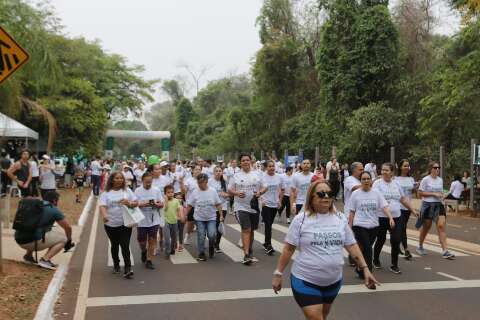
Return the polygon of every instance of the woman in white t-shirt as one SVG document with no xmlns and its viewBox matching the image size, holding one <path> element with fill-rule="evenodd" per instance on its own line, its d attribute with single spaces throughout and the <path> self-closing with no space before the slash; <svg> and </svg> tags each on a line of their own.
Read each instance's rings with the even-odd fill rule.
<svg viewBox="0 0 480 320">
<path fill-rule="evenodd" d="M 451 184 L 450 186 L 449 193 L 445 199 L 460 200 L 461 200 L 462 194 L 465 190 L 466 189 L 464 183 L 462 183 L 462 179 L 459 175 L 455 175 L 454 180 Z"/>
<path fill-rule="evenodd" d="M 119 246 L 121 249 L 125 267 L 124 270 L 124 278 L 129 279 L 133 278 L 133 272 L 131 267 L 130 252 L 130 240 L 132 232 L 132 228 L 124 226 L 123 214 L 124 206 L 133 208 L 139 205 L 132 191 L 127 187 L 125 179 L 121 172 L 114 172 L 109 177 L 106 184 L 105 190 L 100 196 L 99 202 L 100 212 L 103 218 L 105 230 L 111 244 L 111 252 L 113 263 L 113 273 L 118 274 L 120 271 Z"/>
<path fill-rule="evenodd" d="M 282 273 L 286 268 L 297 248 L 299 249 L 291 270 L 291 286 L 294 297 L 307 319 L 326 319 L 332 304 L 342 286 L 344 258 L 343 253 L 344 248 L 352 255 L 363 272 L 365 280 L 365 285 L 371 289 L 375 289 L 377 282 L 369 270 L 346 219 L 342 213 L 336 212 L 333 205 L 334 194 L 327 182 L 315 181 L 308 189 L 304 211 L 296 215 L 292 222 L 285 240 L 285 244 L 276 269 L 273 274 L 272 286 L 276 294 L 282 287 Z"/>
<path fill-rule="evenodd" d="M 284 209 L 285 209 L 285 211 L 287 220 L 287 224 L 290 224 L 291 220 L 290 219 L 291 213 L 290 192 L 292 186 L 293 180 L 293 168 L 292 166 L 288 166 L 285 173 L 281 175 L 284 189 L 284 193 L 282 201 L 282 204 L 279 210 L 279 214 L 280 216 Z"/>
<path fill-rule="evenodd" d="M 393 179 L 394 167 L 392 163 L 383 163 L 381 170 L 381 178 L 377 179 L 373 184 L 373 189 L 380 192 L 388 203 L 389 209 L 395 223 L 393 227 L 389 224 L 389 220 L 382 211 L 378 210 L 378 215 L 379 225 L 377 237 L 374 248 L 374 255 L 373 264 L 376 269 L 381 269 L 380 256 L 384 244 L 386 240 L 387 230 L 390 234 L 391 254 L 391 265 L 389 269 L 392 272 L 399 275 L 401 272 L 398 266 L 398 258 L 400 250 L 400 245 L 402 228 L 401 211 L 401 205 L 407 208 L 416 215 L 417 215 L 409 200 L 405 195 L 401 186 Z"/>
<path fill-rule="evenodd" d="M 222 205 L 222 210 L 217 212 L 216 225 L 217 231 L 222 219 L 225 219 L 227 212 L 228 205 L 229 199 L 229 195 L 227 191 L 227 183 L 224 179 L 223 170 L 220 166 L 216 166 L 214 170 L 214 174 L 213 178 L 209 180 L 208 184 L 216 191 L 221 201 Z M 222 235 L 219 231 L 217 234 L 215 244 L 215 253 L 221 253 L 220 244 L 221 239 Z"/>
<path fill-rule="evenodd" d="M 197 239 L 198 261 L 206 261 L 205 246 L 205 237 L 208 236 L 209 244 L 209 258 L 213 258 L 215 251 L 214 242 L 215 244 L 217 230 L 216 225 L 217 211 L 222 211 L 222 203 L 215 189 L 208 186 L 208 174 L 200 173 L 197 178 L 198 188 L 194 190 L 190 198 L 187 209 L 187 213 L 195 207 L 194 215 L 195 223 L 197 227 Z M 223 222 L 223 217 L 220 217 L 220 222 Z"/>
<path fill-rule="evenodd" d="M 349 222 L 355 235 L 357 241 L 370 271 L 372 271 L 373 265 L 372 261 L 373 255 L 372 247 L 377 237 L 379 225 L 378 212 L 382 212 L 388 219 L 389 226 L 394 227 L 395 223 L 388 207 L 388 203 L 380 192 L 372 189 L 372 177 L 369 171 L 365 171 L 360 174 L 361 187 L 352 193 L 349 207 L 350 211 Z M 362 278 L 361 270 L 356 267 L 356 271 L 359 277 Z"/>
<path fill-rule="evenodd" d="M 141 251 L 141 261 L 145 264 L 145 268 L 153 270 L 155 268 L 152 262 L 156 247 L 157 239 L 157 235 L 160 225 L 160 209 L 164 207 L 162 192 L 157 188 L 153 186 L 153 175 L 149 172 L 145 172 L 141 179 L 142 183 L 135 191 L 135 195 L 138 200 L 138 205 L 145 217 L 144 219 L 139 222 L 137 229 L 137 238 Z"/>
<path fill-rule="evenodd" d="M 399 164 L 398 171 L 398 175 L 394 179 L 401 187 L 405 197 L 411 202 L 413 197 L 413 193 L 418 187 L 418 183 L 415 182 L 414 178 L 409 175 L 411 170 L 409 161 L 406 159 L 402 159 Z M 408 249 L 407 227 L 411 212 L 408 208 L 401 204 L 401 243 L 403 247 L 404 251 L 404 258 L 408 260 L 412 260 L 412 255 Z"/>
<path fill-rule="evenodd" d="M 437 162 L 431 162 L 429 165 L 429 175 L 423 178 L 420 184 L 419 189 L 420 196 L 422 197 L 422 204 L 419 218 L 416 224 L 417 229 L 421 228 L 419 238 L 419 245 L 415 250 L 421 255 L 425 255 L 427 254 L 423 247 L 424 241 L 431 227 L 433 221 L 435 221 L 437 225 L 437 229 L 439 240 L 443 251 L 442 258 L 453 260 L 456 256 L 449 251 L 447 246 L 446 225 L 446 213 L 445 208 L 442 202 L 444 198 L 443 187 L 443 179 L 439 176 L 440 166 Z"/>
<path fill-rule="evenodd" d="M 267 255 L 273 255 L 275 252 L 271 244 L 272 232 L 272 226 L 277 212 L 280 207 L 283 196 L 283 185 L 281 177 L 275 173 L 275 162 L 269 159 L 266 163 L 266 174 L 263 175 L 261 182 L 261 188 L 259 192 L 262 200 L 262 206 L 261 213 L 264 224 L 265 238 L 263 246 Z"/>
</svg>

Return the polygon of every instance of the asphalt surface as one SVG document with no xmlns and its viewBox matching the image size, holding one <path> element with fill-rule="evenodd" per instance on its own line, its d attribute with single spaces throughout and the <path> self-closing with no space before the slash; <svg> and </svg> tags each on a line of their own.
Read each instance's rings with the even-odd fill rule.
<svg viewBox="0 0 480 320">
<path fill-rule="evenodd" d="M 160 256 L 155 257 L 156 271 L 148 270 L 140 263 L 140 252 L 136 239 L 136 232 L 132 234 L 131 244 L 135 276 L 133 280 L 126 280 L 120 275 L 113 275 L 108 264 L 108 243 L 101 221 L 98 221 L 96 230 L 91 230 L 95 214 L 91 212 L 80 243 L 76 249 L 64 287 L 63 294 L 55 312 L 55 319 L 74 319 L 79 289 L 83 275 L 83 281 L 88 281 L 88 299 L 80 300 L 80 309 L 84 308 L 86 320 L 113 319 L 272 319 L 303 319 L 302 313 L 289 292 L 289 277 L 285 276 L 284 289 L 277 297 L 271 290 L 271 275 L 276 266 L 278 255 L 266 256 L 259 242 L 254 243 L 254 254 L 260 261 L 251 266 L 245 266 L 234 260 L 240 249 L 236 247 L 240 235 L 235 219 L 229 215 L 227 221 L 226 243 L 230 245 L 228 250 L 205 262 L 193 262 L 197 254 L 195 240 L 186 250 L 190 263 L 177 264 Z M 344 266 L 344 286 L 333 307 L 329 319 L 455 319 L 480 319 L 480 313 L 480 255 L 461 255 L 454 261 L 443 260 L 437 252 L 427 250 L 429 255 L 409 261 L 400 258 L 401 275 L 395 275 L 384 269 L 375 271 L 375 276 L 384 285 L 374 292 L 366 290 L 355 276 L 350 266 Z M 277 228 L 273 233 L 273 239 L 283 242 L 287 225 L 280 221 L 276 221 Z M 382 252 L 381 259 L 383 265 L 389 267 L 390 254 Z M 89 251 L 93 252 L 91 266 L 84 267 Z M 95 243 L 88 244 L 92 231 L 95 232 Z M 472 224 L 466 222 L 462 229 Z M 261 227 L 259 233 L 264 234 Z"/>
</svg>

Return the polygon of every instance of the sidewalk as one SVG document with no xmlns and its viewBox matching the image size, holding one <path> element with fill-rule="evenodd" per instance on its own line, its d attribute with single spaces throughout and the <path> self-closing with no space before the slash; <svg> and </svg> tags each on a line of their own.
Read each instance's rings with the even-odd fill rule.
<svg viewBox="0 0 480 320">
<path fill-rule="evenodd" d="M 3 259 L 13 260 L 21 262 L 23 261 L 23 255 L 25 254 L 25 250 L 20 247 L 15 241 L 14 236 L 15 230 L 11 229 L 2 229 L 2 249 Z M 68 266 L 69 263 L 72 256 L 72 252 L 74 251 L 75 247 L 69 251 L 71 252 L 65 254 L 62 252 L 53 258 L 53 262 L 58 264 Z M 79 240 L 82 228 L 78 226 L 72 226 L 72 241 L 77 244 Z M 39 258 L 43 255 L 40 251 L 38 255 Z M 63 231 L 64 230 L 59 227 L 58 226 L 54 228 L 59 228 Z"/>
</svg>

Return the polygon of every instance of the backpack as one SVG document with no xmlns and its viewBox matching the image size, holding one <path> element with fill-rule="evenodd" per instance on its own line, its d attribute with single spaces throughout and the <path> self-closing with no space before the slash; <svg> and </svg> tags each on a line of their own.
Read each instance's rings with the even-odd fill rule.
<svg viewBox="0 0 480 320">
<path fill-rule="evenodd" d="M 44 205 L 42 200 L 35 198 L 25 198 L 20 200 L 16 213 L 13 224 L 13 229 L 24 232 L 29 232 L 33 233 L 39 226 L 42 215 Z"/>
</svg>

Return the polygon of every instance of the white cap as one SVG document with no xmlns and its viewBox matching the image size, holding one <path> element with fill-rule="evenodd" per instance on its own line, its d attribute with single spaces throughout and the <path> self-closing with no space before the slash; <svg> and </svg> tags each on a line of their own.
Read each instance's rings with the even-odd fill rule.
<svg viewBox="0 0 480 320">
<path fill-rule="evenodd" d="M 160 163 L 160 167 L 168 166 L 170 164 L 166 161 L 161 161 Z"/>
<path fill-rule="evenodd" d="M 50 160 L 50 157 L 49 156 L 45 154 L 45 155 L 42 156 L 42 158 L 46 160 Z"/>
</svg>

